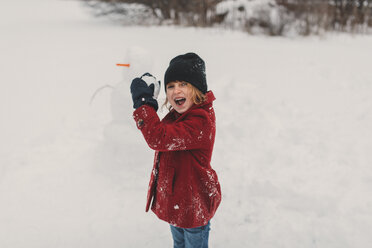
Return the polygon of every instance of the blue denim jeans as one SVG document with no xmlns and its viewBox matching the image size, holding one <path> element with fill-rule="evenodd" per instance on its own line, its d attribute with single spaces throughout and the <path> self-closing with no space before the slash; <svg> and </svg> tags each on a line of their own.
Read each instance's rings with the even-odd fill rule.
<svg viewBox="0 0 372 248">
<path fill-rule="evenodd" d="M 181 228 L 170 225 L 174 244 L 174 248 L 208 248 L 208 242 L 210 227 L 210 222 L 208 222 L 208 224 L 204 226 L 193 228 Z"/>
</svg>

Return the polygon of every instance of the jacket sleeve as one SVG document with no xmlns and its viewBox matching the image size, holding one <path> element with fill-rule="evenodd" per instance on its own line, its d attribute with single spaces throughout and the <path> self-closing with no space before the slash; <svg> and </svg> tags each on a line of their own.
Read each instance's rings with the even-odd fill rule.
<svg viewBox="0 0 372 248">
<path fill-rule="evenodd" d="M 133 116 L 136 122 L 138 130 L 140 129 L 146 141 L 150 148 L 159 151 L 168 151 L 187 150 L 207 148 L 209 147 L 208 137 L 210 137 L 211 127 L 212 123 L 206 111 L 202 109 L 195 109 L 187 113 L 184 119 L 176 123 L 168 124 L 161 122 L 158 116 L 153 108 L 146 105 L 144 105 L 134 111 Z"/>
</svg>

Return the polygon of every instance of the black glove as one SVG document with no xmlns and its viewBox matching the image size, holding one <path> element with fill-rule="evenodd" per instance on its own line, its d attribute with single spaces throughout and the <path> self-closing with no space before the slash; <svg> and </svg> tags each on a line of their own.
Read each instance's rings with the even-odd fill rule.
<svg viewBox="0 0 372 248">
<path fill-rule="evenodd" d="M 158 105 L 157 100 L 153 98 L 154 94 L 155 85 L 152 82 L 149 86 L 142 78 L 142 77 L 147 76 L 152 76 L 151 74 L 147 73 L 146 73 L 141 76 L 141 78 L 137 78 L 133 79 L 133 80 L 130 87 L 132 96 L 133 103 L 133 107 L 136 109 L 145 104 L 152 106 L 155 110 L 156 112 L 158 109 Z"/>
</svg>

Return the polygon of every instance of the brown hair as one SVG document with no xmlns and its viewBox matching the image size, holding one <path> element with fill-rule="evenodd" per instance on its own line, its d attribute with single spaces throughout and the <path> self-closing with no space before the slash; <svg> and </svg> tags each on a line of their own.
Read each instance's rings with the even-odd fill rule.
<svg viewBox="0 0 372 248">
<path fill-rule="evenodd" d="M 198 105 L 206 101 L 206 96 L 198 89 L 191 84 L 186 82 L 187 83 L 187 87 L 191 88 L 192 92 L 190 93 L 192 94 L 191 99 L 195 105 Z M 168 102 L 169 104 L 167 97 L 163 105 L 161 106 L 167 106 Z M 171 104 L 168 108 L 168 110 L 171 110 L 172 108 Z M 177 81 L 175 82 L 180 82 L 178 81 Z"/>
</svg>

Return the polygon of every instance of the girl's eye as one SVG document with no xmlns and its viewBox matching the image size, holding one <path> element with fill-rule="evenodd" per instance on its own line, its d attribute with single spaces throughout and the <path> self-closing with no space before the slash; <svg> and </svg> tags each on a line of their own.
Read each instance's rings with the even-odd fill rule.
<svg viewBox="0 0 372 248">
<path fill-rule="evenodd" d="M 171 85 L 169 85 L 168 84 L 167 89 L 173 88 L 175 86 Z"/>
<path fill-rule="evenodd" d="M 182 86 L 186 86 L 188 84 L 186 82 L 182 82 L 181 85 Z"/>
</svg>

